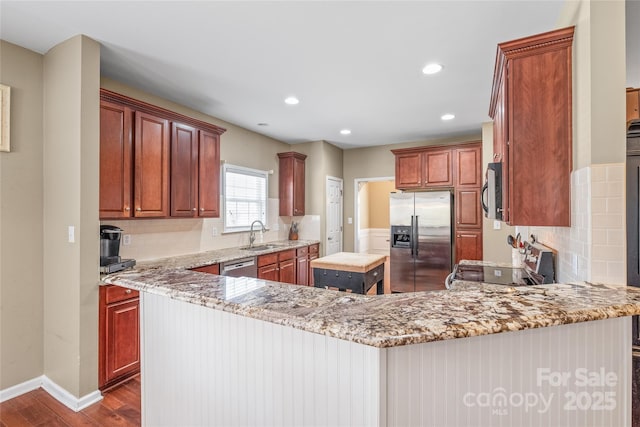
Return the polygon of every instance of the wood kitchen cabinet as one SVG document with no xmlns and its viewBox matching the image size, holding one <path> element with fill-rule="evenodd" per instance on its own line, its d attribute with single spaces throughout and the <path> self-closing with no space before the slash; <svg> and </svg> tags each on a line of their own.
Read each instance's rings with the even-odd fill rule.
<svg viewBox="0 0 640 427">
<path fill-rule="evenodd" d="M 480 201 L 481 192 L 481 188 L 461 188 L 463 189 L 456 189 L 454 201 L 455 210 L 456 230 L 463 228 L 482 228 L 482 217 Z"/>
<path fill-rule="evenodd" d="M 140 372 L 139 292 L 112 285 L 100 286 L 99 294 L 99 390 L 105 390 L 130 378 Z"/>
<path fill-rule="evenodd" d="M 417 147 L 415 148 L 391 150 L 395 156 L 395 164 L 396 188 L 401 189 L 412 189 L 450 186 L 453 184 L 452 161 L 452 149 L 440 147 L 434 148 Z"/>
<path fill-rule="evenodd" d="M 219 183 L 220 169 L 219 136 L 209 132 L 199 130 L 192 126 L 173 122 L 171 138 L 171 217 L 219 217 Z"/>
<path fill-rule="evenodd" d="M 299 285 L 307 286 L 309 282 L 309 260 L 308 247 L 305 247 L 296 249 L 296 279 L 295 283 Z"/>
<path fill-rule="evenodd" d="M 640 110 L 639 112 L 640 104 L 640 89 L 636 88 L 626 88 L 626 121 L 634 120 L 640 119 Z"/>
<path fill-rule="evenodd" d="M 455 176 L 454 183 L 455 188 L 482 188 L 482 150 L 481 143 L 463 145 L 463 148 L 456 148 L 454 151 Z"/>
<path fill-rule="evenodd" d="M 311 266 L 311 261 L 315 260 L 315 259 L 319 258 L 319 244 L 312 244 L 314 245 L 310 245 L 308 251 L 309 255 L 308 256 L 309 260 L 308 267 L 308 285 L 312 287 L 314 286 L 314 280 L 313 269 Z"/>
<path fill-rule="evenodd" d="M 572 46 L 574 28 L 571 27 L 499 44 L 495 66 L 489 115 L 494 121 L 494 161 L 502 161 L 503 220 L 512 225 L 570 226 L 570 177 L 572 166 Z M 544 206 L 544 209 L 531 209 L 531 206 Z"/>
<path fill-rule="evenodd" d="M 279 161 L 279 216 L 305 216 L 305 160 L 307 156 L 303 154 L 295 152 L 287 152 L 283 153 L 278 153 Z"/>
<path fill-rule="evenodd" d="M 171 216 L 186 217 L 219 217 L 219 172 L 220 168 L 219 137 L 226 129 L 101 88 L 100 157 L 100 219 L 137 218 L 162 218 Z"/>
<path fill-rule="evenodd" d="M 455 257 L 458 263 L 461 260 L 482 260 L 483 256 L 483 251 L 482 230 L 462 230 L 460 231 L 456 231 L 455 236 Z"/>
<path fill-rule="evenodd" d="M 258 278 L 260 279 L 296 284 L 296 249 L 290 249 L 284 251 L 258 256 L 257 265 L 258 263 Z"/>
<path fill-rule="evenodd" d="M 220 265 L 218 264 L 213 264 L 209 265 L 198 267 L 191 269 L 193 271 L 201 272 L 211 274 L 220 275 Z"/>
</svg>

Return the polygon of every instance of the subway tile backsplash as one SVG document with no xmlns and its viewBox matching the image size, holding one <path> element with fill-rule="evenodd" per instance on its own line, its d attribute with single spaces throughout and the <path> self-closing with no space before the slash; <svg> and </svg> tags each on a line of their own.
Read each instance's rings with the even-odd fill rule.
<svg viewBox="0 0 640 427">
<path fill-rule="evenodd" d="M 626 273 L 625 198 L 625 163 L 614 164 L 595 164 L 572 173 L 571 209 L 572 227 L 529 227 L 528 233 L 537 235 L 540 242 L 557 250 L 559 255 L 557 262 L 557 280 L 561 282 L 584 281 L 607 283 L 626 283 Z"/>
</svg>

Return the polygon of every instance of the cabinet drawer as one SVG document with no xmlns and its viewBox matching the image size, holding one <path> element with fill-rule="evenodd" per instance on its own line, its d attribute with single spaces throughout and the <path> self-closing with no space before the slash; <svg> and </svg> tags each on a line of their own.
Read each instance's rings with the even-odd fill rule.
<svg viewBox="0 0 640 427">
<path fill-rule="evenodd" d="M 258 262 L 258 267 L 267 266 L 265 265 L 273 264 L 277 263 L 278 259 L 278 253 L 273 253 L 269 254 L 261 255 L 258 257 L 257 264 Z"/>
<path fill-rule="evenodd" d="M 191 269 L 193 271 L 201 272 L 206 273 L 220 275 L 219 264 L 211 264 L 213 265 L 208 265 Z"/>
<path fill-rule="evenodd" d="M 295 258 L 296 254 L 296 250 L 295 249 L 292 249 L 288 250 L 282 251 L 278 253 L 279 259 L 279 261 L 287 260 Z"/>
<path fill-rule="evenodd" d="M 107 287 L 105 294 L 105 303 L 109 304 L 130 299 L 140 296 L 138 291 L 125 288 L 113 285 Z"/>
<path fill-rule="evenodd" d="M 309 246 L 309 254 L 318 254 L 319 252 L 319 244 L 314 244 Z"/>
<path fill-rule="evenodd" d="M 308 247 L 304 247 L 302 248 L 298 248 L 296 251 L 296 255 L 297 257 L 306 256 L 308 253 Z"/>
</svg>

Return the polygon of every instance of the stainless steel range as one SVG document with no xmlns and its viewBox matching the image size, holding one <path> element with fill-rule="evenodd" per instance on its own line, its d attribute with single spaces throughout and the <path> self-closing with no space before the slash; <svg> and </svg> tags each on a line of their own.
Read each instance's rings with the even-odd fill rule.
<svg viewBox="0 0 640 427">
<path fill-rule="evenodd" d="M 523 267 L 490 266 L 482 263 L 460 264 L 456 264 L 452 272 L 447 278 L 445 285 L 449 289 L 452 281 L 457 280 L 512 286 L 524 286 L 546 284 L 555 282 L 555 275 L 553 250 L 538 243 L 533 244 L 525 242 L 524 253 L 525 251 L 525 258 Z"/>
</svg>

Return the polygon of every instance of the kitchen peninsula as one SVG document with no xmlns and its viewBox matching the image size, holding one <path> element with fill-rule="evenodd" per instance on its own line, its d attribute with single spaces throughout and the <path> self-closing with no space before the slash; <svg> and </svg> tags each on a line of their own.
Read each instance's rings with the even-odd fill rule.
<svg viewBox="0 0 640 427">
<path fill-rule="evenodd" d="M 495 286 L 459 286 L 461 290 L 385 295 L 361 295 L 249 278 L 232 278 L 186 270 L 195 267 L 193 257 L 181 257 L 168 262 L 142 263 L 134 270 L 106 276 L 104 282 L 141 291 L 142 401 L 143 425 L 463 425 L 471 423 L 479 425 L 627 425 L 630 414 L 630 317 L 640 313 L 640 290 L 619 286 L 588 284 L 560 284 L 514 288 Z"/>
</svg>

